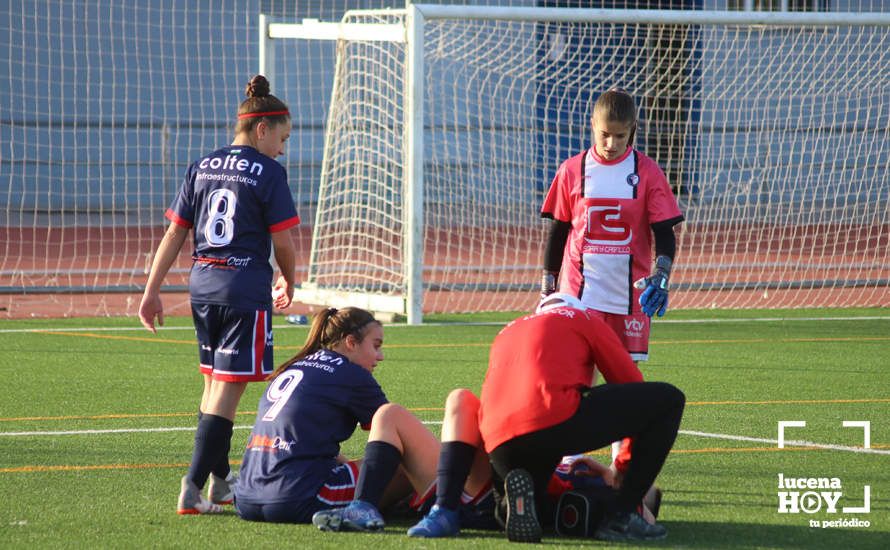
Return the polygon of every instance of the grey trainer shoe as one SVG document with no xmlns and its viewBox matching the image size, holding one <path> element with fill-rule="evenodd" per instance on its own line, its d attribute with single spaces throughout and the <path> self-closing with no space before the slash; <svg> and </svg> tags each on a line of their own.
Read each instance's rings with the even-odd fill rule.
<svg viewBox="0 0 890 550">
<path fill-rule="evenodd" d="M 232 471 L 226 478 L 222 478 L 215 475 L 211 474 L 209 479 L 208 500 L 214 504 L 227 505 L 232 504 L 234 500 L 234 485 L 237 479 Z"/>
<path fill-rule="evenodd" d="M 637 513 L 633 512 L 615 513 L 605 518 L 594 534 L 595 539 L 615 542 L 626 541 L 652 541 L 664 539 L 667 535 L 667 531 L 665 527 L 659 524 L 650 524 Z"/>
<path fill-rule="evenodd" d="M 181 515 L 204 514 L 210 514 L 219 513 L 223 511 L 222 507 L 206 500 L 201 494 L 201 492 L 195 484 L 189 480 L 187 476 L 183 476 L 181 480 L 181 491 L 179 497 L 177 508 L 177 513 Z"/>
</svg>

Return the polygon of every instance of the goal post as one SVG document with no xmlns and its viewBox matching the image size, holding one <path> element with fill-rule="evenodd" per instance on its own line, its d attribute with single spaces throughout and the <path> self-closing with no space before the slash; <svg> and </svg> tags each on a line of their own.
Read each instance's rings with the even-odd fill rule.
<svg viewBox="0 0 890 550">
<path fill-rule="evenodd" d="M 536 298 L 546 227 L 537 214 L 549 183 L 560 161 L 590 145 L 589 114 L 597 93 L 618 84 L 636 97 L 640 107 L 637 146 L 665 169 L 687 219 L 680 230 L 672 305 L 679 307 L 777 307 L 886 306 L 890 301 L 890 214 L 888 210 L 890 147 L 890 13 L 802 13 L 487 7 L 414 4 L 402 10 L 348 11 L 340 23 L 269 24 L 267 32 L 276 39 L 337 39 L 337 58 L 307 279 L 296 298 L 307 303 L 354 305 L 406 314 L 410 323 L 420 323 L 424 312 L 528 310 Z"/>
<path fill-rule="evenodd" d="M 346 15 L 341 23 L 328 23 L 311 20 L 290 24 L 261 19 L 260 60 L 267 58 L 271 39 L 339 40 L 325 141 L 319 197 L 310 252 L 308 277 L 295 291 L 295 301 L 340 307 L 355 306 L 378 312 L 406 315 L 409 323 L 418 325 L 422 320 L 423 146 L 423 101 L 422 80 L 423 56 L 407 49 L 409 34 L 415 33 L 414 39 L 422 42 L 423 17 L 415 12 L 407 15 L 404 10 L 366 11 L 358 10 Z M 385 176 L 378 186 L 361 194 L 362 200 L 367 201 L 397 184 L 402 203 L 382 216 L 395 225 L 379 224 L 375 230 L 383 233 L 368 237 L 369 242 L 354 243 L 363 239 L 352 232 L 362 229 L 347 228 L 346 246 L 325 247 L 327 242 L 336 241 L 343 246 L 343 240 L 330 234 L 341 230 L 343 225 L 362 224 L 362 219 L 331 220 L 330 212 L 340 207 L 364 209 L 366 205 L 355 202 L 342 204 L 343 197 L 330 180 L 339 177 L 355 182 L 363 174 L 339 172 L 354 166 L 372 169 L 367 163 L 338 165 L 340 157 L 336 149 L 339 130 L 352 123 L 349 117 L 354 115 L 345 96 L 349 84 L 343 51 L 348 49 L 348 43 L 378 44 L 377 56 L 395 56 L 405 68 L 404 87 L 391 90 L 404 106 L 398 109 L 401 118 L 374 122 L 375 128 L 386 133 L 391 147 L 401 145 L 398 159 L 388 159 L 398 166 L 399 177 Z M 385 281 L 374 281 L 358 271 L 378 267 L 382 261 L 393 268 Z M 356 24 L 349 19 L 357 14 L 370 14 L 370 22 Z M 331 250 L 336 250 L 342 257 L 331 257 Z M 337 277 L 338 283 L 331 284 L 332 277 Z M 341 279 L 345 272 L 352 273 Z"/>
<path fill-rule="evenodd" d="M 424 204 L 424 97 L 424 15 L 417 9 L 410 9 L 406 15 L 408 49 L 406 62 L 407 68 L 405 88 L 406 93 L 405 102 L 405 198 L 403 204 L 403 214 L 405 266 L 403 288 L 406 296 L 405 311 L 409 325 L 422 323 L 423 304 Z"/>
</svg>

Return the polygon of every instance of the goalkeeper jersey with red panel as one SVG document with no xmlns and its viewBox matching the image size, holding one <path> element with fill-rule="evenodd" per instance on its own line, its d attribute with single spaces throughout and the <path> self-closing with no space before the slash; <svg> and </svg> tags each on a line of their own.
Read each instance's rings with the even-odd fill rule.
<svg viewBox="0 0 890 550">
<path fill-rule="evenodd" d="M 683 217 L 664 174 L 653 160 L 633 148 L 614 161 L 604 160 L 592 148 L 568 159 L 559 168 L 543 204 L 541 216 L 571 223 L 572 227 L 567 241 L 560 273 L 559 291 L 577 296 L 588 306 L 599 311 L 628 315 L 640 311 L 638 301 L 639 290 L 633 289 L 633 281 L 650 274 L 652 261 L 652 239 L 651 224 L 669 221 L 679 224 Z"/>
<path fill-rule="evenodd" d="M 496 337 L 491 348 L 488 368 L 480 396 L 479 424 L 486 451 L 490 452 L 504 442 L 519 436 L 553 426 L 570 418 L 578 409 L 582 391 L 590 387 L 595 368 L 611 383 L 642 382 L 642 375 L 612 329 L 601 320 L 581 310 L 570 308 L 556 308 L 540 313 L 520 318 L 507 325 Z"/>
</svg>

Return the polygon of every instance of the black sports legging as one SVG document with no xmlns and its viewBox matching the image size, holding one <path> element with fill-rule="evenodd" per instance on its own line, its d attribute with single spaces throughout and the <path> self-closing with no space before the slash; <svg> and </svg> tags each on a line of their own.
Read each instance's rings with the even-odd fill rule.
<svg viewBox="0 0 890 550">
<path fill-rule="evenodd" d="M 536 502 L 541 512 L 550 509 L 545 497 L 550 477 L 563 456 L 577 454 L 601 448 L 626 437 L 633 437 L 631 460 L 616 501 L 618 511 L 631 511 L 637 506 L 659 473 L 676 437 L 685 403 L 685 395 L 671 384 L 656 382 L 642 382 L 626 384 L 605 384 L 586 390 L 575 414 L 567 420 L 551 427 L 519 436 L 501 444 L 490 453 L 493 472 L 493 486 L 498 497 L 503 497 L 503 480 L 510 470 L 520 468 L 527 470 L 534 478 Z"/>
</svg>

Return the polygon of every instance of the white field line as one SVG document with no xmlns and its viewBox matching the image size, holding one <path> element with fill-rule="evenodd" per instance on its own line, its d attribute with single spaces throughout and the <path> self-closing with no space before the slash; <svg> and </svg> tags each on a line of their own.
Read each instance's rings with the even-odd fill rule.
<svg viewBox="0 0 890 550">
<path fill-rule="evenodd" d="M 808 447 L 827 450 L 834 450 L 866 454 L 875 454 L 890 455 L 890 450 L 866 448 L 813 442 L 804 440 L 785 440 L 783 444 L 787 446 Z M 778 445 L 778 439 L 760 438 L 727 434 L 712 433 L 686 430 L 679 430 L 678 433 L 689 436 L 748 442 L 766 443 Z"/>
<path fill-rule="evenodd" d="M 751 318 L 729 319 L 688 319 L 682 320 L 658 319 L 657 324 L 697 324 L 742 323 L 754 322 L 759 323 L 801 321 L 812 322 L 835 321 L 859 321 L 890 320 L 890 316 L 856 316 L 852 317 L 829 317 Z M 143 327 L 137 326 L 131 327 L 89 327 L 69 328 L 59 327 L 16 329 L 0 329 L 0 334 L 62 332 L 120 332 L 143 331 Z M 422 327 L 463 326 L 504 326 L 506 322 L 451 322 L 447 323 L 423 323 Z M 175 327 L 158 327 L 158 333 L 170 331 L 194 331 L 194 326 L 179 326 Z M 306 324 L 298 326 L 285 323 L 277 324 L 274 329 L 307 328 Z M 412 328 L 414 327 L 400 323 L 398 324 L 384 324 L 389 328 Z"/>
<path fill-rule="evenodd" d="M 111 429 L 96 429 L 80 430 L 58 431 L 38 431 L 16 432 L 0 432 L 0 436 L 6 436 L 13 437 L 20 436 L 24 437 L 35 436 L 54 436 L 87 435 L 119 434 L 136 433 L 178 432 L 185 431 L 194 431 L 196 426 L 188 427 L 177 427 L 143 428 Z M 233 426 L 233 430 L 251 429 L 253 425 L 241 425 L 239 426 Z"/>
<path fill-rule="evenodd" d="M 196 427 L 189 427 L 134 428 L 120 429 L 106 429 L 54 431 L 4 432 L 0 432 L 0 436 L 13 437 L 56 436 L 118 434 L 194 431 Z M 865 448 L 831 444 L 826 444 L 802 440 L 785 440 L 785 446 L 810 447 L 820 449 L 841 451 L 865 454 L 873 454 L 890 455 L 890 450 Z M 679 430 L 679 434 L 690 436 L 727 440 L 774 444 L 778 444 L 778 439 L 760 438 L 736 435 L 683 430 Z M 252 425 L 237 425 L 232 428 L 238 430 L 252 429 Z M 440 425 L 443 421 L 422 421 L 427 425 Z"/>
<path fill-rule="evenodd" d="M 89 435 L 118 434 L 139 433 L 179 432 L 184 431 L 194 431 L 196 426 L 188 427 L 170 427 L 148 428 L 101 429 L 78 430 L 60 431 L 38 431 L 16 432 L 0 432 L 0 436 L 7 436 L 11 437 L 48 436 Z M 252 428 L 252 425 L 235 425 L 232 430 L 248 430 Z M 442 421 L 424 421 L 423 424 L 434 425 L 442 424 Z"/>
</svg>

